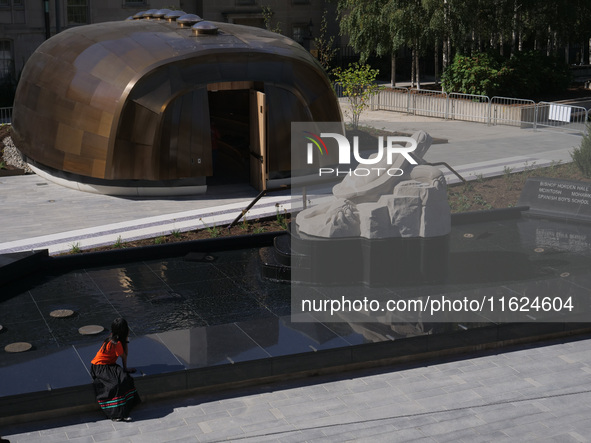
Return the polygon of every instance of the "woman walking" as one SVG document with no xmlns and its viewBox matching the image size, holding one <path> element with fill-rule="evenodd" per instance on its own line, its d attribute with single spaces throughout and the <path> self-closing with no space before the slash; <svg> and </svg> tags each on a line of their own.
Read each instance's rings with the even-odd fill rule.
<svg viewBox="0 0 591 443">
<path fill-rule="evenodd" d="M 105 415 L 114 421 L 131 421 L 129 414 L 132 408 L 141 401 L 135 388 L 134 381 L 130 374 L 135 372 L 135 368 L 127 368 L 128 344 L 129 327 L 125 319 L 119 318 L 114 320 L 111 326 L 111 334 L 105 340 L 91 363 L 91 374 L 93 378 L 93 383 L 98 402 Z M 115 362 L 121 356 L 122 367 Z"/>
</svg>

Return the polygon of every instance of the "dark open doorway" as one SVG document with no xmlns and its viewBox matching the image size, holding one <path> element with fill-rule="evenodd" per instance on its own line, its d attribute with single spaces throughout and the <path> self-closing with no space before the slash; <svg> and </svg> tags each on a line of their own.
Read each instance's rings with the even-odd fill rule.
<svg viewBox="0 0 591 443">
<path fill-rule="evenodd" d="M 208 96 L 210 115 L 212 152 L 213 160 L 213 176 L 207 178 L 207 185 L 234 184 L 249 184 L 250 173 L 249 158 L 250 131 L 249 103 L 250 98 L 248 89 L 240 89 L 238 90 L 227 90 L 209 91 Z"/>
</svg>

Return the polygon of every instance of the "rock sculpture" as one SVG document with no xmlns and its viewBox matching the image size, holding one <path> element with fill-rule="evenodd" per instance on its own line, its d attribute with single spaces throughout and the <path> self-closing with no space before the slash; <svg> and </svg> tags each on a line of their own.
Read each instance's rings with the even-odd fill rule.
<svg viewBox="0 0 591 443">
<path fill-rule="evenodd" d="M 393 165 L 386 165 L 386 156 L 372 168 L 370 174 L 361 176 L 354 173 L 346 176 L 342 181 L 333 187 L 333 199 L 327 203 L 309 208 L 300 212 L 296 218 L 297 232 L 313 237 L 330 238 L 359 237 L 367 239 L 440 237 L 449 234 L 451 227 L 450 209 L 447 200 L 446 182 L 442 172 L 437 168 L 426 164 L 412 165 L 400 154 Z M 425 131 L 418 131 L 412 136 L 418 143 L 413 155 L 420 162 L 432 143 L 432 138 Z M 389 168 L 403 170 L 403 174 L 399 176 L 392 176 L 382 172 Z"/>
</svg>

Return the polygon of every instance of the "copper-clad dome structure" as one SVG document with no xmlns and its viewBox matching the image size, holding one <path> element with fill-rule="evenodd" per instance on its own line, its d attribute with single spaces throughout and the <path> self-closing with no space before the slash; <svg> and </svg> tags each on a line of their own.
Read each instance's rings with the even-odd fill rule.
<svg viewBox="0 0 591 443">
<path fill-rule="evenodd" d="M 42 44 L 27 62 L 18 86 L 13 113 L 13 137 L 17 146 L 36 170 L 91 191 L 118 194 L 166 194 L 202 192 L 217 180 L 242 178 L 260 190 L 290 176 L 290 126 L 292 121 L 341 121 L 342 117 L 336 96 L 326 75 L 315 59 L 297 43 L 281 35 L 260 29 L 224 23 L 214 23 L 215 32 L 200 33 L 173 21 L 138 19 L 76 27 L 60 33 Z"/>
</svg>

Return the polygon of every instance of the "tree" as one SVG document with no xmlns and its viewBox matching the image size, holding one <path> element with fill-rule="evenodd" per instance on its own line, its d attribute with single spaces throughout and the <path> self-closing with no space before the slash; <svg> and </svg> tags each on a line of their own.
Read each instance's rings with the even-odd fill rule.
<svg viewBox="0 0 591 443">
<path fill-rule="evenodd" d="M 444 72 L 456 54 L 470 57 L 493 50 L 504 58 L 516 57 L 529 51 L 545 52 L 547 56 L 556 56 L 560 50 L 564 60 L 570 64 L 570 48 L 576 45 L 578 49 L 575 61 L 579 63 L 586 61 L 586 51 L 591 57 L 591 18 L 591 1 L 587 0 L 339 0 L 338 9 L 341 20 L 341 34 L 349 37 L 351 46 L 361 55 L 361 61 L 365 63 L 370 55 L 391 56 L 393 63 L 391 81 L 395 85 L 395 54 L 399 49 L 408 48 L 412 50 L 413 72 L 412 79 L 413 83 L 420 79 L 418 65 L 419 55 L 423 55 L 428 49 L 437 54 L 441 52 Z"/>
<path fill-rule="evenodd" d="M 317 58 L 320 63 L 327 72 L 329 71 L 332 61 L 336 54 L 337 50 L 334 46 L 334 36 L 327 37 L 327 10 L 324 10 L 321 21 L 319 36 L 314 39 L 314 43 L 316 47 L 317 54 Z"/>
<path fill-rule="evenodd" d="M 334 75 L 338 83 L 342 86 L 344 94 L 347 98 L 351 107 L 351 122 L 354 129 L 358 129 L 359 119 L 361 114 L 369 105 L 369 101 L 372 96 L 376 94 L 383 88 L 374 82 L 378 74 L 378 70 L 372 69 L 369 65 L 365 64 L 354 63 L 345 70 L 338 68 L 334 70 Z"/>
<path fill-rule="evenodd" d="M 340 0 L 338 9 L 340 18 L 341 34 L 349 37 L 351 46 L 360 53 L 362 63 L 366 62 L 368 57 L 373 54 L 380 56 L 390 55 L 392 61 L 391 84 L 395 86 L 395 68 L 396 52 L 404 46 L 410 48 L 413 53 L 413 66 L 412 81 L 420 85 L 418 64 L 419 56 L 427 48 L 430 36 L 429 24 L 430 20 L 429 10 L 422 5 L 425 0 Z"/>
<path fill-rule="evenodd" d="M 404 43 L 396 27 L 388 22 L 388 18 L 384 11 L 393 0 L 339 0 L 338 7 L 338 13 L 340 21 L 340 33 L 349 37 L 349 43 L 360 55 L 361 62 L 365 63 L 372 54 L 380 56 L 389 55 L 392 61 L 391 80 L 392 87 L 396 84 L 395 61 L 396 52 Z"/>
</svg>

